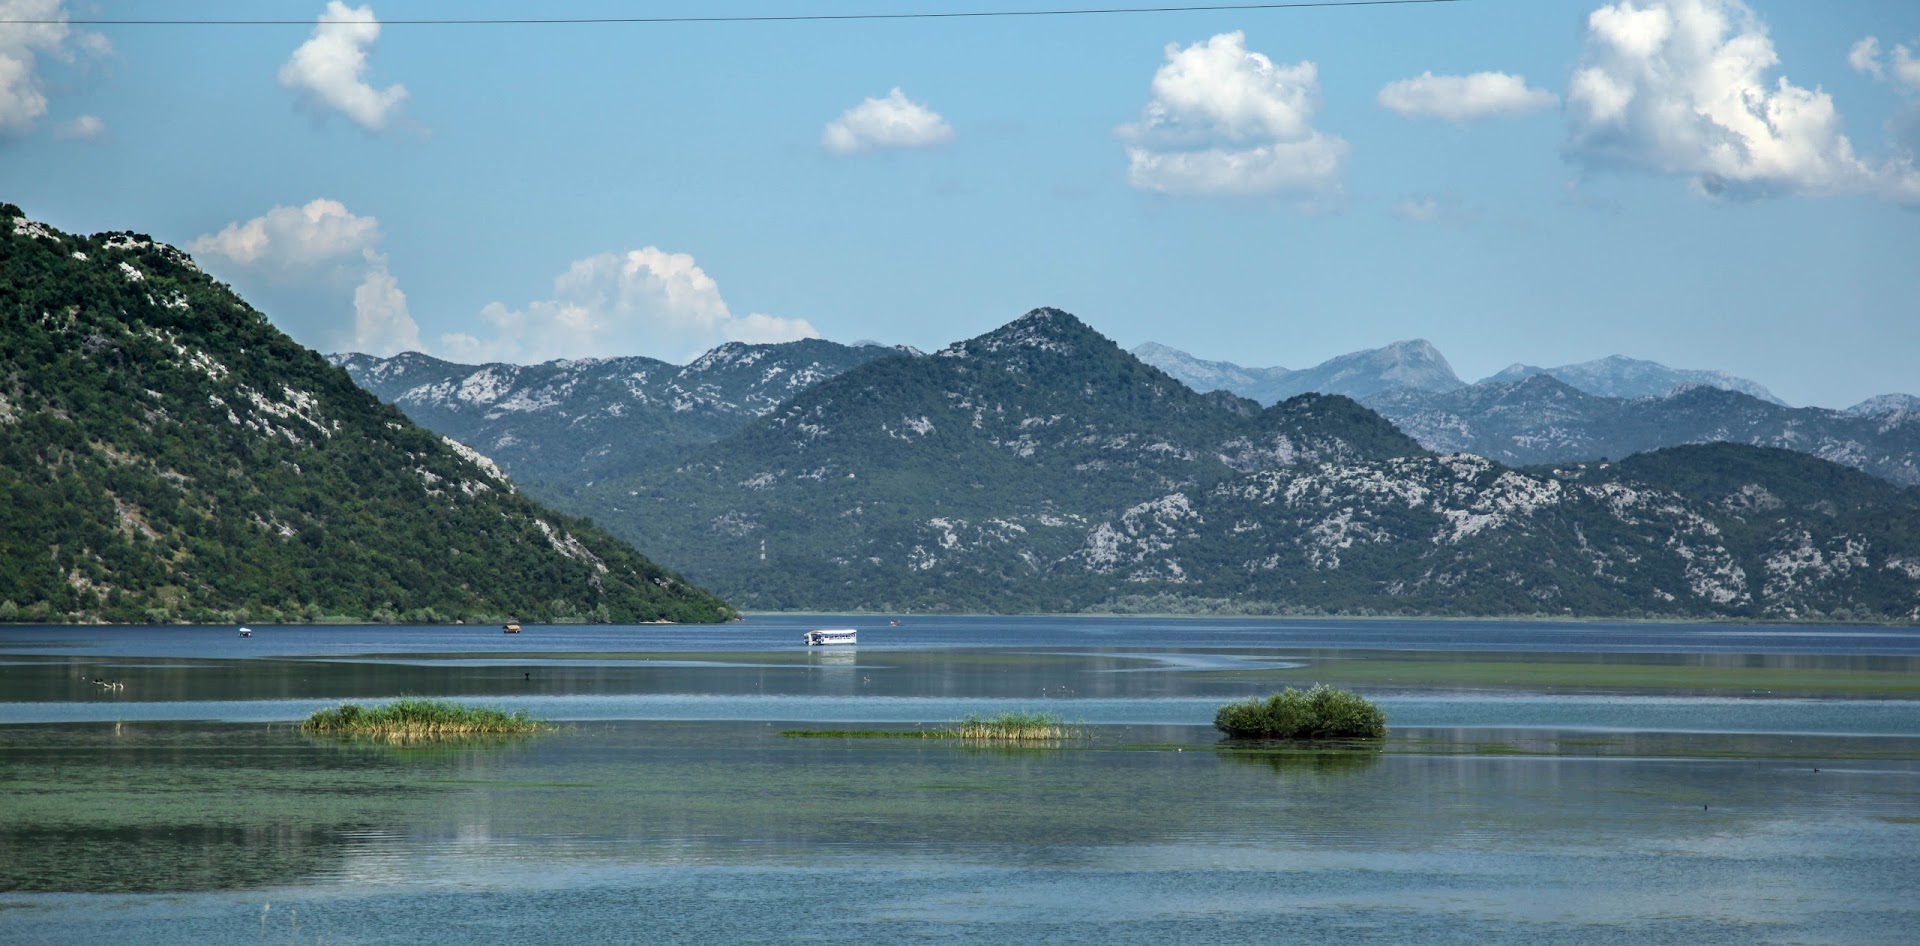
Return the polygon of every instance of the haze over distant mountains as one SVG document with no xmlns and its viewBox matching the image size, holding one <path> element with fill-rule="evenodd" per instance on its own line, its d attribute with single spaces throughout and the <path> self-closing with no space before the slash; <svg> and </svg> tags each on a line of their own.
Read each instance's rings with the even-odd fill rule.
<svg viewBox="0 0 1920 946">
<path fill-rule="evenodd" d="M 1302 393 L 1340 394 L 1358 399 L 1385 390 L 1408 388 L 1441 392 L 1464 386 L 1446 360 L 1432 344 L 1424 340 L 1413 340 L 1336 357 L 1309 369 L 1293 370 L 1280 367 L 1249 368 L 1222 361 L 1206 361 L 1164 345 L 1146 342 L 1130 352 L 1198 391 L 1225 390 L 1269 405 Z"/>
<path fill-rule="evenodd" d="M 1787 407 L 1760 384 L 1720 371 L 1673 368 L 1620 355 L 1548 369 L 1517 364 L 1473 385 L 1462 384 L 1431 344 L 1416 340 L 1345 355 L 1303 371 L 1248 368 L 1224 362 L 1206 362 L 1160 344 L 1141 345 L 1134 352 L 1198 390 L 1226 389 L 1256 399 L 1302 388 L 1355 397 L 1390 420 L 1429 449 L 1442 452 L 1466 451 L 1514 464 L 1560 463 L 1622 456 L 1668 446 L 1722 441 L 1792 449 L 1857 468 L 1901 485 L 1920 485 L 1920 399 L 1899 394 L 1876 397 L 1844 411 Z"/>
<path fill-rule="evenodd" d="M 1373 395 L 1362 400 L 1428 448 L 1443 452 L 1469 452 L 1513 464 L 1564 463 L 1627 455 L 1680 444 L 1726 442 L 1790 449 L 1859 469 L 1902 486 L 1920 485 L 1920 413 L 1896 408 L 1877 414 L 1787 407 L 1735 391 L 1705 386 L 1685 386 L 1664 397 L 1603 397 L 1584 392 L 1550 374 L 1535 374 L 1513 383 L 1487 381 L 1440 394 L 1405 388 Z"/>
<path fill-rule="evenodd" d="M 1206 361 L 1156 342 L 1135 347 L 1132 353 L 1198 390 L 1226 390 L 1266 403 L 1309 391 L 1361 398 L 1399 388 L 1443 393 L 1466 386 L 1437 349 L 1427 340 L 1411 340 L 1338 356 L 1309 369 L 1247 368 L 1229 362 Z M 1534 375 L 1548 374 L 1586 393 L 1619 398 L 1663 397 L 1684 386 L 1707 386 L 1738 391 L 1775 404 L 1785 404 L 1758 383 L 1716 370 L 1676 369 L 1655 362 L 1617 355 L 1550 369 L 1516 363 L 1482 381 L 1510 384 Z"/>
</svg>

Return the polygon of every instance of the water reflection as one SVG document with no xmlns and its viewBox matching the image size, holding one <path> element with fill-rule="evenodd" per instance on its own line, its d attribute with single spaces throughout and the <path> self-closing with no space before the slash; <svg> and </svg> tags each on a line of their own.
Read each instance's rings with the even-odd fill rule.
<svg viewBox="0 0 1920 946">
<path fill-rule="evenodd" d="M 1264 766 L 1277 774 L 1294 775 L 1305 773 L 1316 775 L 1353 775 L 1367 771 L 1380 763 L 1381 748 L 1321 749 L 1277 747 L 1267 748 L 1236 747 L 1221 749 L 1220 757 L 1233 763 L 1252 766 Z"/>
</svg>

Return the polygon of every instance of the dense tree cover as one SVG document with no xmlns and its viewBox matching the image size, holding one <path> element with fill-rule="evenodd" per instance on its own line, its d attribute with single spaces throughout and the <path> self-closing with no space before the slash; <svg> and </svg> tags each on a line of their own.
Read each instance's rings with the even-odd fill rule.
<svg viewBox="0 0 1920 946">
<path fill-rule="evenodd" d="M 178 251 L 137 234 L 68 235 L 24 220 L 18 208 L 0 204 L 0 496 L 0 620 L 154 622 L 371 620 L 718 621 L 734 614 L 724 603 L 661 568 L 583 520 L 557 515 L 517 492 L 505 478 L 356 387 L 347 375 L 287 337 Z"/>
</svg>

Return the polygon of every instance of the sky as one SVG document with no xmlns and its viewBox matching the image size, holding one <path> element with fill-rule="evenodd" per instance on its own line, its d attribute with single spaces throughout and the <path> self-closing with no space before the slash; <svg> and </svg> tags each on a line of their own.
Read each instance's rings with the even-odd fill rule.
<svg viewBox="0 0 1920 946">
<path fill-rule="evenodd" d="M 1913 0 L 1504 0 L 1094 15 L 859 20 L 429 25 L 406 19 L 730 16 L 1066 9 L 1074 2 L 1021 0 L 571 0 L 567 4 L 479 1 L 0 0 L 0 178 L 0 199 L 69 232 L 132 230 L 181 246 L 301 343 L 325 351 L 420 352 L 467 363 L 642 354 L 680 363 L 717 344 L 812 337 L 941 348 L 1048 304 L 1071 311 L 1125 348 L 1153 340 L 1209 359 L 1294 368 L 1403 339 L 1429 338 L 1469 382 L 1517 362 L 1551 366 L 1619 354 L 1751 377 L 1791 404 L 1844 407 L 1877 393 L 1920 393 L 1920 10 Z M 282 19 L 277 25 L 101 25 L 88 19 Z"/>
</svg>

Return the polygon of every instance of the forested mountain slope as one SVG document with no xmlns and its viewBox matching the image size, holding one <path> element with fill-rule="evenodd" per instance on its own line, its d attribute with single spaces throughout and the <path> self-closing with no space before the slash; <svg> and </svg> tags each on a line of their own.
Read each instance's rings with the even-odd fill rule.
<svg viewBox="0 0 1920 946">
<path fill-rule="evenodd" d="M 493 620 L 716 621 L 734 616 L 731 608 L 581 520 L 556 514 L 520 494 L 490 461 L 416 425 L 354 384 L 347 374 L 285 336 L 178 250 L 130 232 L 78 237 L 25 219 L 18 207 L 0 204 L 0 491 L 0 620 L 55 621 Z"/>
</svg>

